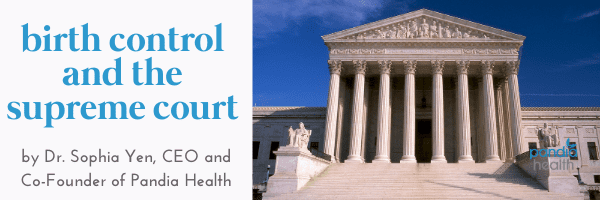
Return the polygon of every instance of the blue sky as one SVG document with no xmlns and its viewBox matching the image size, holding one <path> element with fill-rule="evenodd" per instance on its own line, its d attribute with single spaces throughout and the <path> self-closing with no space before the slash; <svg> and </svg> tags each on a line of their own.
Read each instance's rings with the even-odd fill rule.
<svg viewBox="0 0 600 200">
<path fill-rule="evenodd" d="M 438 1 L 336 0 L 294 1 L 254 0 L 253 17 L 253 103 L 257 106 L 326 106 L 329 80 L 329 73 L 327 64 L 328 52 L 320 36 L 424 8 L 507 31 L 526 36 L 523 48 L 519 76 L 522 107 L 540 106 L 547 107 L 600 107 L 600 1 L 501 1 L 496 2 L 480 1 Z"/>
</svg>

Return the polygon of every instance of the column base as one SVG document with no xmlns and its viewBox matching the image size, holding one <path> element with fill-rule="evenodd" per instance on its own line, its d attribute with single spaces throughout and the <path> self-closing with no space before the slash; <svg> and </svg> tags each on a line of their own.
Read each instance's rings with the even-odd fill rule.
<svg viewBox="0 0 600 200">
<path fill-rule="evenodd" d="M 515 163 L 515 160 L 511 158 L 506 158 L 505 161 L 505 163 Z"/>
<path fill-rule="evenodd" d="M 487 156 L 485 161 L 483 162 L 486 163 L 502 163 L 502 162 L 498 156 Z"/>
<path fill-rule="evenodd" d="M 445 157 L 446 156 L 434 156 L 431 161 L 432 165 L 434 163 L 447 163 L 447 161 Z"/>
<path fill-rule="evenodd" d="M 373 159 L 372 163 L 391 163 L 391 162 L 388 156 L 376 156 L 374 160 Z"/>
<path fill-rule="evenodd" d="M 458 162 L 459 163 L 475 163 L 475 162 L 472 157 L 471 155 L 462 155 L 464 156 L 460 156 Z"/>
<path fill-rule="evenodd" d="M 349 156 L 348 159 L 345 160 L 344 163 L 364 163 L 364 159 L 362 157 L 358 156 Z"/>
<path fill-rule="evenodd" d="M 339 162 L 336 157 L 335 159 L 335 156 L 331 156 L 331 163 L 339 163 Z"/>
<path fill-rule="evenodd" d="M 405 155 L 401 158 L 403 159 L 399 162 L 402 163 L 417 163 L 416 158 L 415 156 L 411 155 Z"/>
<path fill-rule="evenodd" d="M 434 155 L 433 157 L 432 155 L 431 163 L 447 163 L 447 161 L 444 155 Z"/>
</svg>

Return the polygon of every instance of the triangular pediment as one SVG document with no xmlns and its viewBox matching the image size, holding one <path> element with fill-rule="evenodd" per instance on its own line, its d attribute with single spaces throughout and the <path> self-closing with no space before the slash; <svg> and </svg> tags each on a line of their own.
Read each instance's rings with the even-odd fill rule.
<svg viewBox="0 0 600 200">
<path fill-rule="evenodd" d="M 344 41 L 351 42 L 349 41 L 394 40 L 438 40 L 471 41 L 497 41 L 501 40 L 516 41 L 523 41 L 525 37 L 520 35 L 454 17 L 425 9 L 419 10 L 389 18 L 367 24 L 322 36 L 325 42 Z"/>
</svg>

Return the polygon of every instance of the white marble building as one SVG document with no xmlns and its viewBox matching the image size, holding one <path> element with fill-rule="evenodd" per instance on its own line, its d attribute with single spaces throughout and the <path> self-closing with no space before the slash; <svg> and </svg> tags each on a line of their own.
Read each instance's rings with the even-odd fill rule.
<svg viewBox="0 0 600 200">
<path fill-rule="evenodd" d="M 303 122 L 307 128 L 313 130 L 310 145 L 332 156 L 337 163 L 485 163 L 514 162 L 516 155 L 529 151 L 531 145 L 540 148 L 537 131 L 545 123 L 557 129 L 562 141 L 569 140 L 576 143 L 580 154 L 578 160 L 574 160 L 581 169 L 582 180 L 586 183 L 600 182 L 600 162 L 598 156 L 600 121 L 600 108 L 522 108 L 520 104 L 518 75 L 519 69 L 519 50 L 525 40 L 523 36 L 424 9 L 326 35 L 322 37 L 329 50 L 328 64 L 331 75 L 327 107 L 254 107 L 254 184 L 264 181 L 267 175 L 267 165 L 274 167 L 275 160 L 271 152 L 277 148 L 273 145 L 286 146 L 289 126 L 296 128 L 299 122 Z"/>
</svg>

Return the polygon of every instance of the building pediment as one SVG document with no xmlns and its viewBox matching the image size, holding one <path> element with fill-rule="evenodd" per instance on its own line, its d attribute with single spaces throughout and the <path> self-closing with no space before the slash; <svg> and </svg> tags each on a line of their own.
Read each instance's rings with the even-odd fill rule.
<svg viewBox="0 0 600 200">
<path fill-rule="evenodd" d="M 518 41 L 522 42 L 525 38 L 524 36 L 483 25 L 458 18 L 425 9 L 421 9 L 416 11 L 378 21 L 345 30 L 323 36 L 321 37 L 327 42 L 394 42 L 392 41 L 404 42 L 408 41 L 415 42 L 450 41 L 456 42 L 495 41 Z"/>
<path fill-rule="evenodd" d="M 518 60 L 519 52 L 525 38 L 524 36 L 483 25 L 447 15 L 424 9 L 416 11 L 378 21 L 326 35 L 322 37 L 329 50 L 330 59 L 348 61 L 357 59 L 374 60 L 396 60 L 415 59 L 421 61 L 427 61 L 433 58 L 441 60 Z"/>
</svg>

